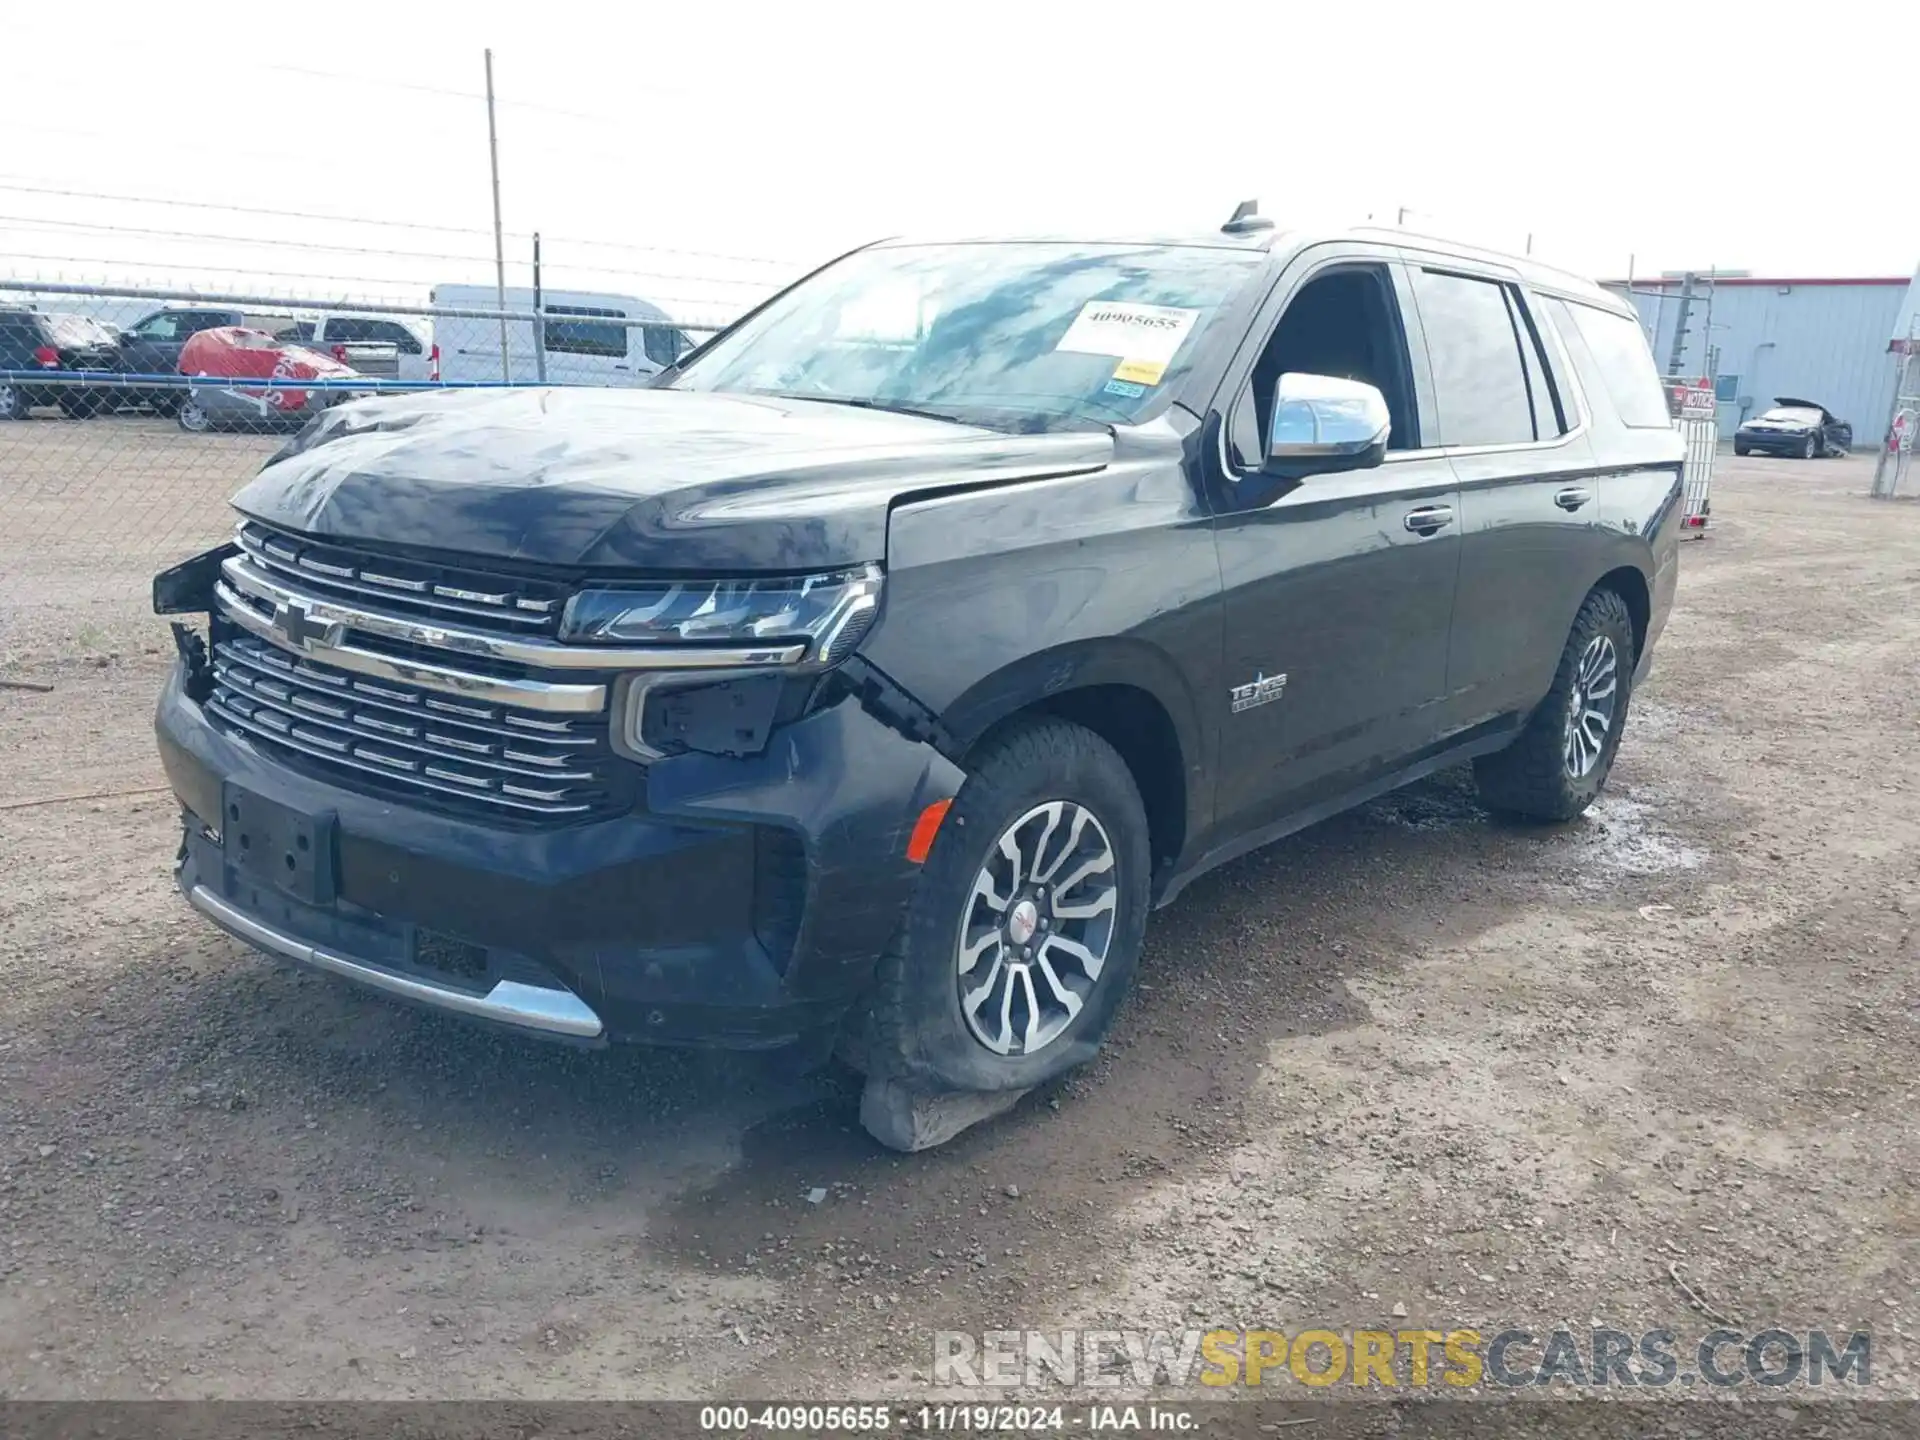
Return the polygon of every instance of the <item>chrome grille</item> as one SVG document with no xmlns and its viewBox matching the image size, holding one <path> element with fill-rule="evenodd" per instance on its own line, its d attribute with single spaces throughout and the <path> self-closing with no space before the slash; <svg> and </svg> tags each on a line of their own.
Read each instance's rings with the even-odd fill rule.
<svg viewBox="0 0 1920 1440">
<path fill-rule="evenodd" d="M 330 599 L 346 603 L 372 601 L 394 613 L 461 621 L 516 634 L 552 634 L 568 592 L 563 583 L 397 558 L 293 534 L 248 520 L 236 527 L 235 542 L 260 570 Z"/>
<path fill-rule="evenodd" d="M 297 655 L 237 631 L 216 634 L 213 650 L 214 689 L 205 707 L 225 725 L 264 745 L 361 776 L 379 777 L 383 786 L 463 808 L 528 817 L 577 818 L 614 805 L 613 767 L 620 765 L 608 747 L 605 715 L 567 716 L 523 713 L 511 708 L 361 675 Z"/>
</svg>

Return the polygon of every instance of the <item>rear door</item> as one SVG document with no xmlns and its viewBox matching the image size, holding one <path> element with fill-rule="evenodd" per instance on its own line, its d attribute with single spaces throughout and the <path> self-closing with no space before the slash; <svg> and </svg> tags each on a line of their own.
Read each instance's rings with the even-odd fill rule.
<svg viewBox="0 0 1920 1440">
<path fill-rule="evenodd" d="M 0 372 L 28 372 L 43 368 L 34 353 L 41 344 L 38 318 L 23 310 L 0 309 Z M 0 377 L 0 385 L 11 389 L 22 385 L 26 377 L 19 374 Z"/>
<path fill-rule="evenodd" d="M 1456 481 L 1445 456 L 1429 443 L 1418 322 L 1395 251 L 1344 244 L 1313 247 L 1293 262 L 1256 326 L 1259 354 L 1238 377 L 1226 448 L 1230 490 L 1216 523 L 1224 602 L 1220 769 L 1215 815 L 1224 832 L 1255 833 L 1289 815 L 1338 797 L 1397 767 L 1437 737 L 1459 560 Z M 1387 395 L 1394 426 L 1382 466 L 1277 484 L 1256 474 L 1272 385 L 1287 372 L 1334 374 L 1373 383 Z"/>
<path fill-rule="evenodd" d="M 1410 267 L 1432 373 L 1438 438 L 1458 479 L 1460 494 L 1460 581 L 1447 668 L 1447 726 L 1457 730 L 1531 707 L 1546 693 L 1577 609 L 1592 581 L 1602 504 L 1589 441 L 1552 330 L 1512 271 L 1413 254 Z"/>
</svg>

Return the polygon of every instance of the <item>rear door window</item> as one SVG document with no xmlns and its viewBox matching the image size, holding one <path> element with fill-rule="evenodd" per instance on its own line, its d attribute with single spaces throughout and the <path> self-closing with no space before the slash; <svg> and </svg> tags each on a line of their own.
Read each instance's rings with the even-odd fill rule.
<svg viewBox="0 0 1920 1440">
<path fill-rule="evenodd" d="M 1567 408 L 1563 403 L 1538 330 L 1519 292 L 1512 287 L 1505 287 L 1526 373 L 1536 437 L 1543 440 L 1556 438 L 1571 428 L 1567 418 Z"/>
<path fill-rule="evenodd" d="M 617 309 L 549 304 L 544 307 L 543 342 L 548 352 L 626 358 L 628 351 L 627 326 L 619 322 L 625 319 L 625 312 Z"/>
<path fill-rule="evenodd" d="M 0 368 L 21 368 L 31 363 L 33 350 L 41 344 L 38 325 L 34 318 L 25 314 L 0 312 Z"/>
<path fill-rule="evenodd" d="M 395 345 L 399 353 L 409 355 L 422 354 L 422 343 L 408 328 L 398 322 L 374 319 L 365 322 L 367 339 Z"/>
<path fill-rule="evenodd" d="M 1579 342 L 1590 358 L 1592 367 L 1623 423 L 1634 428 L 1670 428 L 1672 422 L 1666 399 L 1644 334 L 1637 320 L 1608 310 L 1555 297 L 1548 305 L 1570 343 Z"/>
<path fill-rule="evenodd" d="M 1447 446 L 1479 447 L 1531 443 L 1537 438 L 1528 376 L 1505 286 L 1496 280 L 1421 268 L 1414 273 L 1416 294 L 1434 383 L 1440 443 Z"/>
</svg>

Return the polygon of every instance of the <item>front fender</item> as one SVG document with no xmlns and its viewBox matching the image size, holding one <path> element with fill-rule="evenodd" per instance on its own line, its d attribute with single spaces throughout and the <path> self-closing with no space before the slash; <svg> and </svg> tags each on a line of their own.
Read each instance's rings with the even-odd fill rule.
<svg viewBox="0 0 1920 1440">
<path fill-rule="evenodd" d="M 890 521 L 886 593 L 881 617 L 861 648 L 865 657 L 935 715 L 963 748 L 1001 720 L 1072 690 L 1125 684 L 1151 695 L 1171 718 L 1185 768 L 1189 836 L 1204 832 L 1210 819 L 1213 737 L 1200 699 L 1218 688 L 1221 638 L 1220 573 L 1212 527 L 1183 471 L 1179 437 L 1132 437 L 1103 472 L 933 499 L 897 508 Z"/>
</svg>

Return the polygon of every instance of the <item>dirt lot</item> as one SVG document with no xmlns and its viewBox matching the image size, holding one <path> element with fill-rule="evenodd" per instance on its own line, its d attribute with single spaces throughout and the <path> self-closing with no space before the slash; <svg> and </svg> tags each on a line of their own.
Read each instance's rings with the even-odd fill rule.
<svg viewBox="0 0 1920 1440">
<path fill-rule="evenodd" d="M 1479 1327 L 1705 1330 L 1673 1275 L 1742 1328 L 1872 1328 L 1875 1390 L 1911 1397 L 1920 1255 L 1915 939 L 1920 903 L 1920 509 L 1865 500 L 1869 463 L 1722 460 L 1712 538 L 1687 547 L 1680 601 L 1603 802 L 1584 823 L 1545 832 L 1493 823 L 1452 773 L 1277 845 L 1199 883 L 1152 924 L 1140 990 L 1096 1066 L 940 1152 L 907 1161 L 878 1151 L 854 1126 L 852 1090 L 834 1073 L 799 1084 L 723 1059 L 549 1049 L 419 1015 L 264 962 L 189 915 L 169 886 L 175 819 L 151 754 L 148 704 L 162 676 L 164 629 L 139 610 L 152 545 L 135 535 L 117 564 L 58 548 L 52 500 L 0 466 L 0 677 L 50 680 L 51 693 L 0 692 L 0 1377 L 10 1397 L 910 1396 L 928 1390 L 932 1331 L 1074 1326 Z M 53 474 L 59 445 L 128 446 L 171 465 L 151 426 L 33 424 Z M 127 512 L 122 489 L 59 496 L 101 530 Z M 232 481 L 255 461 L 220 451 Z"/>
</svg>

